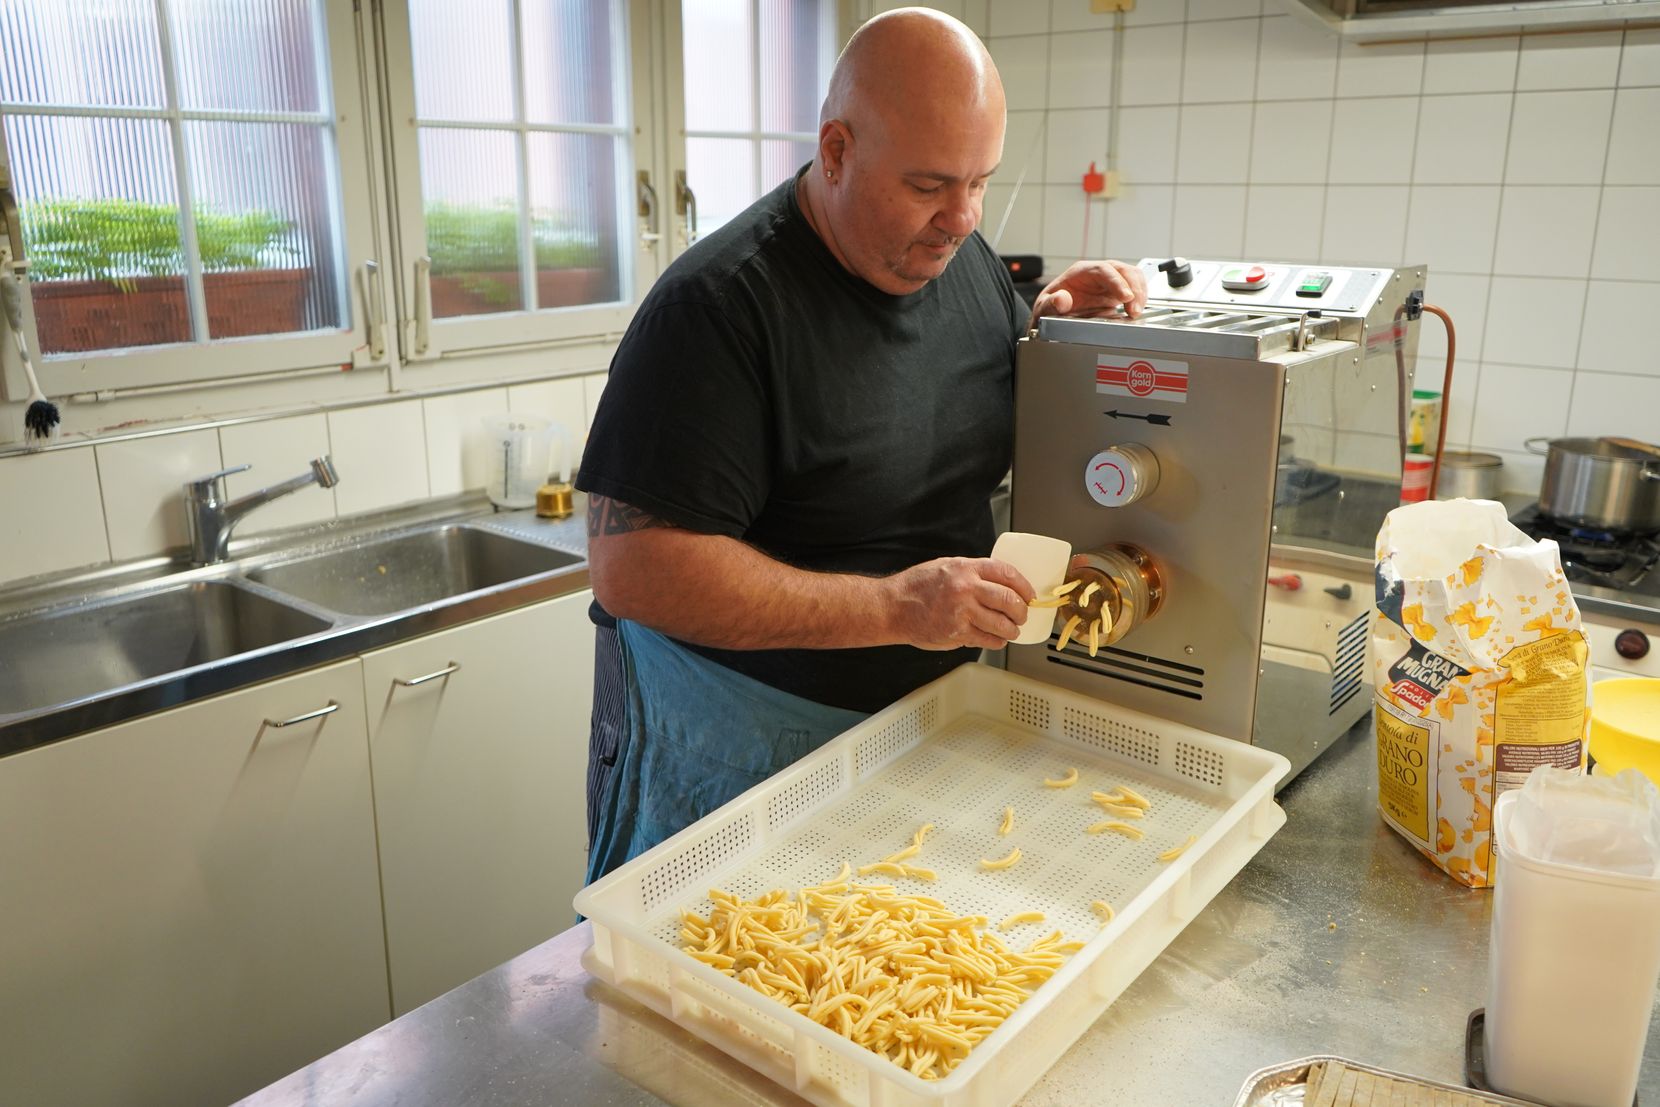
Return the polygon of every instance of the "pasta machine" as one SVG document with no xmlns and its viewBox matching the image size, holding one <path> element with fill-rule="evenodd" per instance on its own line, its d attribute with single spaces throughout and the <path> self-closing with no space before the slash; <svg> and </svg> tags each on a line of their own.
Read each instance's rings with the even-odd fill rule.
<svg viewBox="0 0 1660 1107">
<path fill-rule="evenodd" d="M 1045 644 L 1008 647 L 1007 666 L 1017 672 L 1115 703 L 1281 752 L 1298 772 L 1365 713 L 1371 701 L 1364 664 L 1376 535 L 1386 512 L 1399 503 L 1409 365 L 1414 361 L 1426 267 L 1372 268 L 1173 259 L 1142 260 L 1151 295 L 1139 318 L 1042 318 L 1018 346 L 1011 528 L 1065 539 L 1074 549 L 1072 577 L 1080 581 L 1056 612 L 1055 631 Z"/>
</svg>

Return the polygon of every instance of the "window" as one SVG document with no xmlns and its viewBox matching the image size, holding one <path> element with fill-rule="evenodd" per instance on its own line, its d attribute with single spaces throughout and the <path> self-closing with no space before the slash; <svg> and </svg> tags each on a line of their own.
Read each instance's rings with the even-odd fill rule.
<svg viewBox="0 0 1660 1107">
<path fill-rule="evenodd" d="M 315 364 L 346 360 L 356 344 L 347 276 L 351 263 L 371 253 L 371 235 L 349 226 L 368 209 L 363 163 L 342 159 L 362 121 L 335 101 L 341 70 L 353 75 L 352 23 L 327 15 L 325 0 L 9 0 L 0 7 L 0 101 L 29 271 L 39 351 L 47 360 L 101 351 L 167 347 L 168 365 L 130 360 L 80 387 L 227 375 L 221 340 L 310 333 L 315 339 L 287 355 Z"/>
<path fill-rule="evenodd" d="M 620 327 L 619 314 L 655 275 L 655 261 L 628 247 L 634 242 L 635 96 L 629 8 L 622 0 L 409 0 L 406 9 L 388 9 L 389 38 L 395 51 L 406 35 L 411 62 L 405 81 L 393 80 L 395 169 L 407 285 L 405 316 L 413 322 L 405 352 L 416 358 L 503 342 L 536 342 Z"/>
<path fill-rule="evenodd" d="M 790 176 L 815 155 L 821 106 L 835 56 L 835 5 L 833 0 L 684 0 L 682 16 L 687 181 L 695 194 L 700 235 L 718 227 Z"/>
</svg>

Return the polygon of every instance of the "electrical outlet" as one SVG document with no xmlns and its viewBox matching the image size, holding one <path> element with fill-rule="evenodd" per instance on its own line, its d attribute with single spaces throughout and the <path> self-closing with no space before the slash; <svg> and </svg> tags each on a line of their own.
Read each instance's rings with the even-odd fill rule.
<svg viewBox="0 0 1660 1107">
<path fill-rule="evenodd" d="M 1098 196 L 1104 200 L 1110 200 L 1118 198 L 1122 183 L 1122 176 L 1117 170 L 1110 170 L 1105 173 L 1105 182 L 1104 189 Z"/>
<path fill-rule="evenodd" d="M 1119 12 L 1127 12 L 1135 10 L 1135 0 L 1091 0 L 1091 12 L 1095 14 L 1109 14 Z"/>
</svg>

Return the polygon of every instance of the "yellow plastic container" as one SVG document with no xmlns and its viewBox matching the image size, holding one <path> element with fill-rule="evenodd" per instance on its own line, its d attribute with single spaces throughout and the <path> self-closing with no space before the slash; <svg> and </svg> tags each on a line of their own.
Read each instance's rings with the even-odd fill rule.
<svg viewBox="0 0 1660 1107">
<path fill-rule="evenodd" d="M 1637 768 L 1660 788 L 1660 678 L 1611 678 L 1594 686 L 1589 754 L 1596 760 L 1596 773 L 1612 775 L 1626 768 Z"/>
</svg>

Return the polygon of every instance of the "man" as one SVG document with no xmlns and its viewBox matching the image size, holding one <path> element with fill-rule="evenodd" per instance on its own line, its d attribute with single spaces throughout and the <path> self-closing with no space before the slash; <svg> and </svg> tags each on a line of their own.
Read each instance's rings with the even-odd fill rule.
<svg viewBox="0 0 1660 1107">
<path fill-rule="evenodd" d="M 1014 341 L 1028 319 L 998 258 L 977 233 L 985 187 L 1002 156 L 1005 97 L 982 43 L 957 20 L 921 8 L 878 16 L 854 34 L 832 74 L 813 163 L 676 261 L 644 301 L 617 352 L 577 480 L 589 499 L 589 552 L 598 628 L 594 725 L 589 767 L 590 881 L 674 833 L 905 693 L 1017 635 L 1034 592 L 1017 570 L 986 557 L 995 538 L 988 499 L 1011 461 Z M 1146 286 L 1135 268 L 1104 261 L 1076 265 L 1049 286 L 1036 306 L 1045 313 L 1140 311 Z"/>
</svg>

